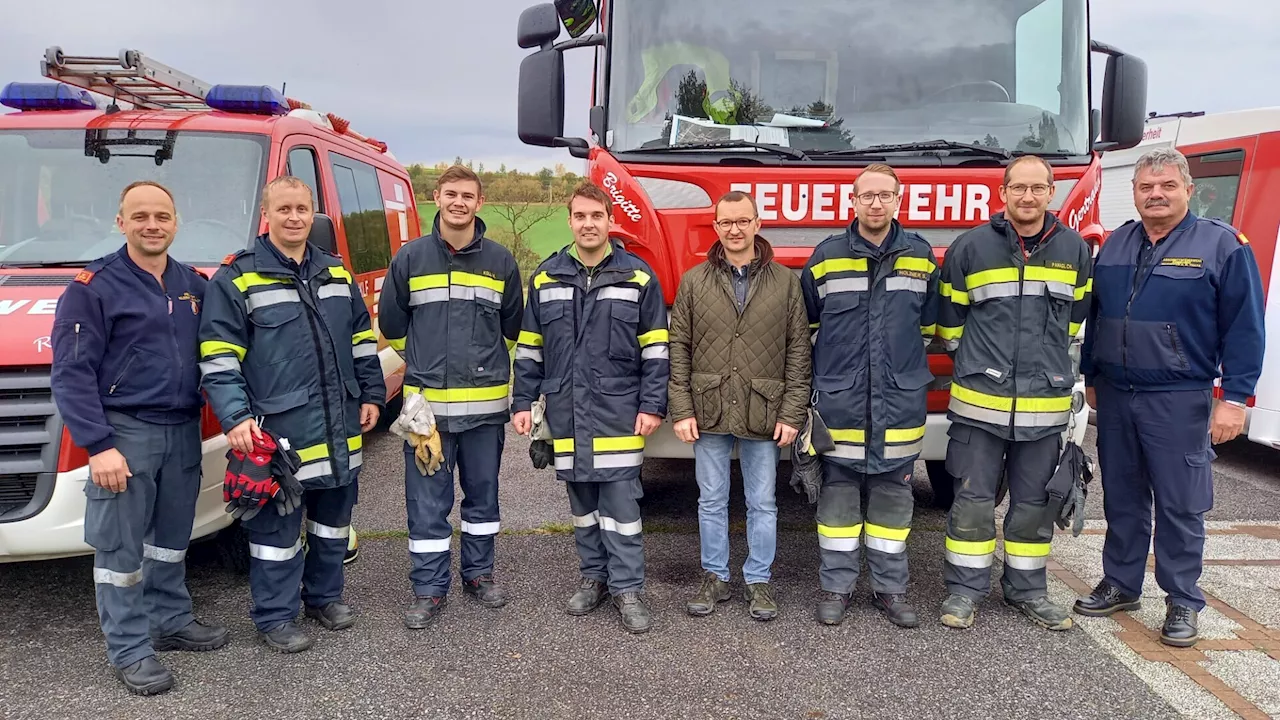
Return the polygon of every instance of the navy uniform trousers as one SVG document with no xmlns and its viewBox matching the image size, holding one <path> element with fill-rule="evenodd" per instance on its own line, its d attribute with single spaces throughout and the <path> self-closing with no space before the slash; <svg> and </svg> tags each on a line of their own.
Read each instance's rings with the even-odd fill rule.
<svg viewBox="0 0 1280 720">
<path fill-rule="evenodd" d="M 1212 461 L 1216 456 L 1211 447 L 1209 431 L 1212 406 L 1211 390 L 1139 392 L 1122 391 L 1100 378 L 1096 379 L 1098 447 L 1107 527 L 1103 556 L 1104 579 L 1130 596 L 1141 595 L 1148 551 L 1152 538 L 1152 500 L 1155 512 L 1155 578 L 1172 603 L 1202 610 L 1206 603 L 1197 583 L 1203 569 L 1204 515 L 1213 506 Z"/>
<path fill-rule="evenodd" d="M 643 497 L 643 487 L 639 477 L 629 480 L 594 482 L 565 482 L 573 518 L 575 545 L 579 556 L 581 577 L 605 583 L 613 596 L 629 592 L 642 593 L 644 589 L 644 555 L 642 522 L 638 500 Z"/>
<path fill-rule="evenodd" d="M 124 457 L 132 476 L 126 479 L 126 489 L 118 494 L 86 481 L 85 541 L 96 550 L 93 573 L 98 611 L 111 665 L 121 669 L 153 655 L 152 638 L 175 633 L 194 621 L 191 599 L 185 584 L 185 561 L 201 480 L 201 435 L 199 418 L 173 425 L 147 423 L 122 412 L 106 411 L 107 422 L 112 426 L 115 446 Z"/>
</svg>

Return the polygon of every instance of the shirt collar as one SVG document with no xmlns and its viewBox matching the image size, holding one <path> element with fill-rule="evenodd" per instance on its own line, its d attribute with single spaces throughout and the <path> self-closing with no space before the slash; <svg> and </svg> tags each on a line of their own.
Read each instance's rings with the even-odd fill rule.
<svg viewBox="0 0 1280 720">
<path fill-rule="evenodd" d="M 571 243 L 568 250 L 568 254 L 576 261 L 585 268 L 585 263 L 581 260 L 576 243 Z M 611 241 L 606 241 L 605 249 L 605 253 L 601 261 L 597 266 L 602 265 L 612 254 L 613 250 Z"/>
</svg>

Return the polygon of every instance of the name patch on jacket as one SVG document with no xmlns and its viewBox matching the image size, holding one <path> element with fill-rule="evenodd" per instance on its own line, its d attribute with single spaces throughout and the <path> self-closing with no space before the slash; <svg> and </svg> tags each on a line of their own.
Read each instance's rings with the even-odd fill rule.
<svg viewBox="0 0 1280 720">
<path fill-rule="evenodd" d="M 1185 267 L 1190 268 L 1203 268 L 1203 258 L 1164 257 L 1161 261 L 1161 266 Z"/>
<path fill-rule="evenodd" d="M 927 281 L 930 277 L 929 273 L 927 273 L 915 270 L 899 269 L 896 273 L 896 277 L 905 277 L 914 279 Z"/>
<path fill-rule="evenodd" d="M 1073 271 L 1077 270 L 1076 266 L 1070 263 L 1058 261 L 1050 261 L 1045 263 L 1044 262 L 1044 267 L 1049 268 Z"/>
</svg>

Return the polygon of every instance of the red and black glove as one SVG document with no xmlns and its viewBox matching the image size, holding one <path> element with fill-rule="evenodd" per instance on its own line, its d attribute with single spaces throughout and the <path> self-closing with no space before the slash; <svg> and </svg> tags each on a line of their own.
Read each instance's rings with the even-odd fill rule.
<svg viewBox="0 0 1280 720">
<path fill-rule="evenodd" d="M 227 450 L 228 465 L 224 482 L 224 499 L 227 503 L 226 511 L 238 519 L 246 520 L 253 517 L 279 492 L 280 488 L 272 473 L 272 460 L 277 448 L 274 438 L 264 432 L 260 438 L 255 436 L 253 452 L 246 454 L 234 449 Z"/>
</svg>

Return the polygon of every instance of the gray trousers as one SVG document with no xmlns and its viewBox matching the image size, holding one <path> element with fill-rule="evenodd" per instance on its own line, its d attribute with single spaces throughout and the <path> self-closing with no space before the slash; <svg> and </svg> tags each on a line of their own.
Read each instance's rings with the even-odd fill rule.
<svg viewBox="0 0 1280 720">
<path fill-rule="evenodd" d="M 862 542 L 864 534 L 872 591 L 885 594 L 905 594 L 908 581 L 907 539 L 913 514 L 914 502 L 911 490 L 912 465 L 908 464 L 899 469 L 886 473 L 868 475 L 833 461 L 823 459 L 824 476 L 817 509 L 820 556 L 820 580 L 823 591 L 848 594 L 854 591 L 860 571 Z M 868 496 L 865 515 L 862 510 L 861 494 L 865 487 Z"/>
<path fill-rule="evenodd" d="M 175 426 L 146 423 L 126 414 L 108 411 L 105 418 L 113 428 L 116 448 L 124 457 L 130 472 L 124 492 L 116 493 L 86 481 L 85 541 L 96 550 L 93 574 L 98 611 L 110 662 L 120 669 L 154 654 L 151 639 L 176 632 L 194 621 L 191 599 L 185 584 L 185 561 L 201 480 L 201 434 L 199 418 Z"/>
<path fill-rule="evenodd" d="M 613 595 L 629 592 L 644 592 L 644 556 L 641 517 L 637 500 L 644 495 L 639 478 L 628 481 L 598 482 L 566 482 L 573 518 L 575 542 L 580 560 L 582 577 L 605 582 Z"/>
</svg>

